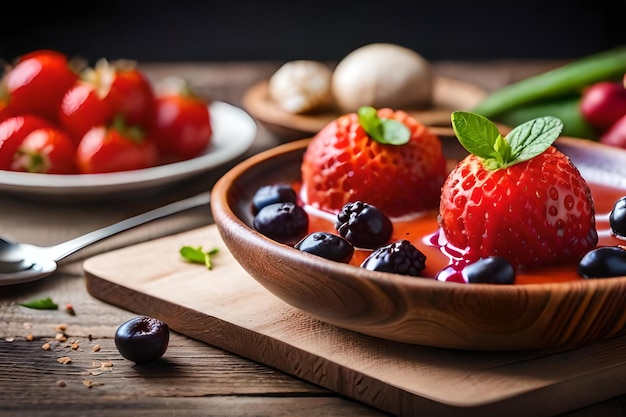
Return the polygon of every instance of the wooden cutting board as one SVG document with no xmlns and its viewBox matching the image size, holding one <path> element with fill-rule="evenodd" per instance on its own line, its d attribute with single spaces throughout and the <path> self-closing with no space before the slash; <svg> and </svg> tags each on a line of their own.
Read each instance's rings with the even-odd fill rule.
<svg viewBox="0 0 626 417">
<path fill-rule="evenodd" d="M 468 415 L 547 416 L 589 405 L 624 393 L 626 384 L 626 335 L 570 351 L 496 352 L 459 351 L 411 345 L 377 339 L 320 322 L 281 301 L 254 280 L 239 266 L 223 243 L 215 225 L 202 228 L 98 255 L 85 260 L 84 267 L 88 292 L 94 297 L 137 313 L 153 316 L 165 321 L 175 331 L 288 373 L 388 412 L 403 416 L 417 415 L 440 416 Z M 184 245 L 220 248 L 212 270 L 182 260 L 178 251 Z"/>
</svg>

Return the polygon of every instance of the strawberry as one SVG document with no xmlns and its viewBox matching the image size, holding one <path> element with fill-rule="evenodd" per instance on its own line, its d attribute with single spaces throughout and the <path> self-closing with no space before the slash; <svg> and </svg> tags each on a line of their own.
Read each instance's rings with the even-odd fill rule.
<svg viewBox="0 0 626 417">
<path fill-rule="evenodd" d="M 307 147 L 302 164 L 303 200 L 312 206 L 328 212 L 337 213 L 349 202 L 362 201 L 374 206 L 392 218 L 437 208 L 441 186 L 446 176 L 446 163 L 439 138 L 406 112 L 400 110 L 396 111 L 387 108 L 376 110 L 370 107 L 362 107 L 358 112 L 344 115 L 331 122 L 316 134 Z"/>
<path fill-rule="evenodd" d="M 459 162 L 449 175 L 442 188 L 439 218 L 442 233 L 449 246 L 459 249 L 464 260 L 471 261 L 490 256 L 505 257 L 515 268 L 524 268 L 564 261 L 576 261 L 598 243 L 598 236 L 596 231 L 594 206 L 589 186 L 568 157 L 551 145 L 562 130 L 562 121 L 553 117 L 545 117 L 532 120 L 515 128 L 505 137 L 500 135 L 496 126 L 484 117 L 471 113 L 455 112 L 452 116 L 454 130 L 460 142 L 471 154 Z"/>
</svg>

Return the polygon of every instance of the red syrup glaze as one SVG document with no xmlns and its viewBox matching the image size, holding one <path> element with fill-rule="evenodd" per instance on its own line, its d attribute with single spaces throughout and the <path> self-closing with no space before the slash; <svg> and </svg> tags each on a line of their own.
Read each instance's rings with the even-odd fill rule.
<svg viewBox="0 0 626 417">
<path fill-rule="evenodd" d="M 445 281 L 464 282 L 460 274 L 463 264 L 462 253 L 446 246 L 438 225 L 436 210 L 407 221 L 394 221 L 394 231 L 390 241 L 406 239 L 427 256 L 426 267 L 422 273 L 423 277 Z M 626 194 L 626 190 L 596 183 L 589 182 L 593 197 L 596 214 L 596 227 L 599 237 L 598 246 L 613 246 L 626 243 L 611 235 L 608 217 L 616 201 L 621 197 Z M 542 283 L 575 281 L 583 279 L 577 274 L 577 261 L 573 259 L 571 263 L 547 266 L 539 266 L 535 268 L 516 271 L 516 284 L 538 284 Z M 308 210 L 310 222 L 309 231 L 324 231 L 337 234 L 332 221 L 326 216 L 316 214 L 315 210 Z M 359 266 L 372 251 L 357 249 L 349 264 Z"/>
</svg>

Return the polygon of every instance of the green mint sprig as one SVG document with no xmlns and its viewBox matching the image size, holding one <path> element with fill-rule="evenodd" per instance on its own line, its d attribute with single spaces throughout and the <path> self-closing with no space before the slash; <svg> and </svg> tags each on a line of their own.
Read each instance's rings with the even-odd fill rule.
<svg viewBox="0 0 626 417">
<path fill-rule="evenodd" d="M 180 255 L 189 262 L 203 264 L 208 268 L 206 269 L 212 270 L 213 266 L 212 261 L 212 256 L 218 253 L 219 249 L 218 248 L 214 248 L 210 250 L 206 251 L 200 246 L 195 247 L 189 246 L 183 246 L 179 251 Z"/>
<path fill-rule="evenodd" d="M 33 300 L 26 302 L 20 303 L 19 305 L 27 308 L 43 310 L 58 310 L 58 305 L 49 297 L 42 298 Z"/>
<path fill-rule="evenodd" d="M 364 106 L 359 108 L 357 113 L 359 122 L 369 136 L 381 144 L 400 145 L 406 144 L 410 138 L 410 131 L 405 125 L 395 120 L 382 118 L 378 117 L 376 109 L 368 106 Z"/>
<path fill-rule="evenodd" d="M 562 121 L 556 117 L 548 116 L 537 118 L 524 123 L 511 130 L 508 135 L 502 136 L 494 123 L 485 117 L 475 113 L 458 111 L 452 113 L 451 118 L 453 129 L 460 143 L 466 150 L 480 158 L 487 169 L 494 170 L 511 166 L 530 159 L 544 152 L 557 138 L 561 133 L 563 126 Z"/>
</svg>

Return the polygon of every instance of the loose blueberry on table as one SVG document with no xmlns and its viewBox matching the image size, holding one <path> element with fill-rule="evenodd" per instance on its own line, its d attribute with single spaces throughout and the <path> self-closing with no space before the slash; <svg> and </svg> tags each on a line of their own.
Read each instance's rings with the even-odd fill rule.
<svg viewBox="0 0 626 417">
<path fill-rule="evenodd" d="M 138 364 L 142 364 L 154 361 L 162 357 L 166 352 L 169 342 L 169 327 L 166 323 L 154 318 L 144 316 L 140 316 L 131 319 L 119 326 L 115 334 L 114 340 L 119 353 L 125 358 Z"/>
</svg>

